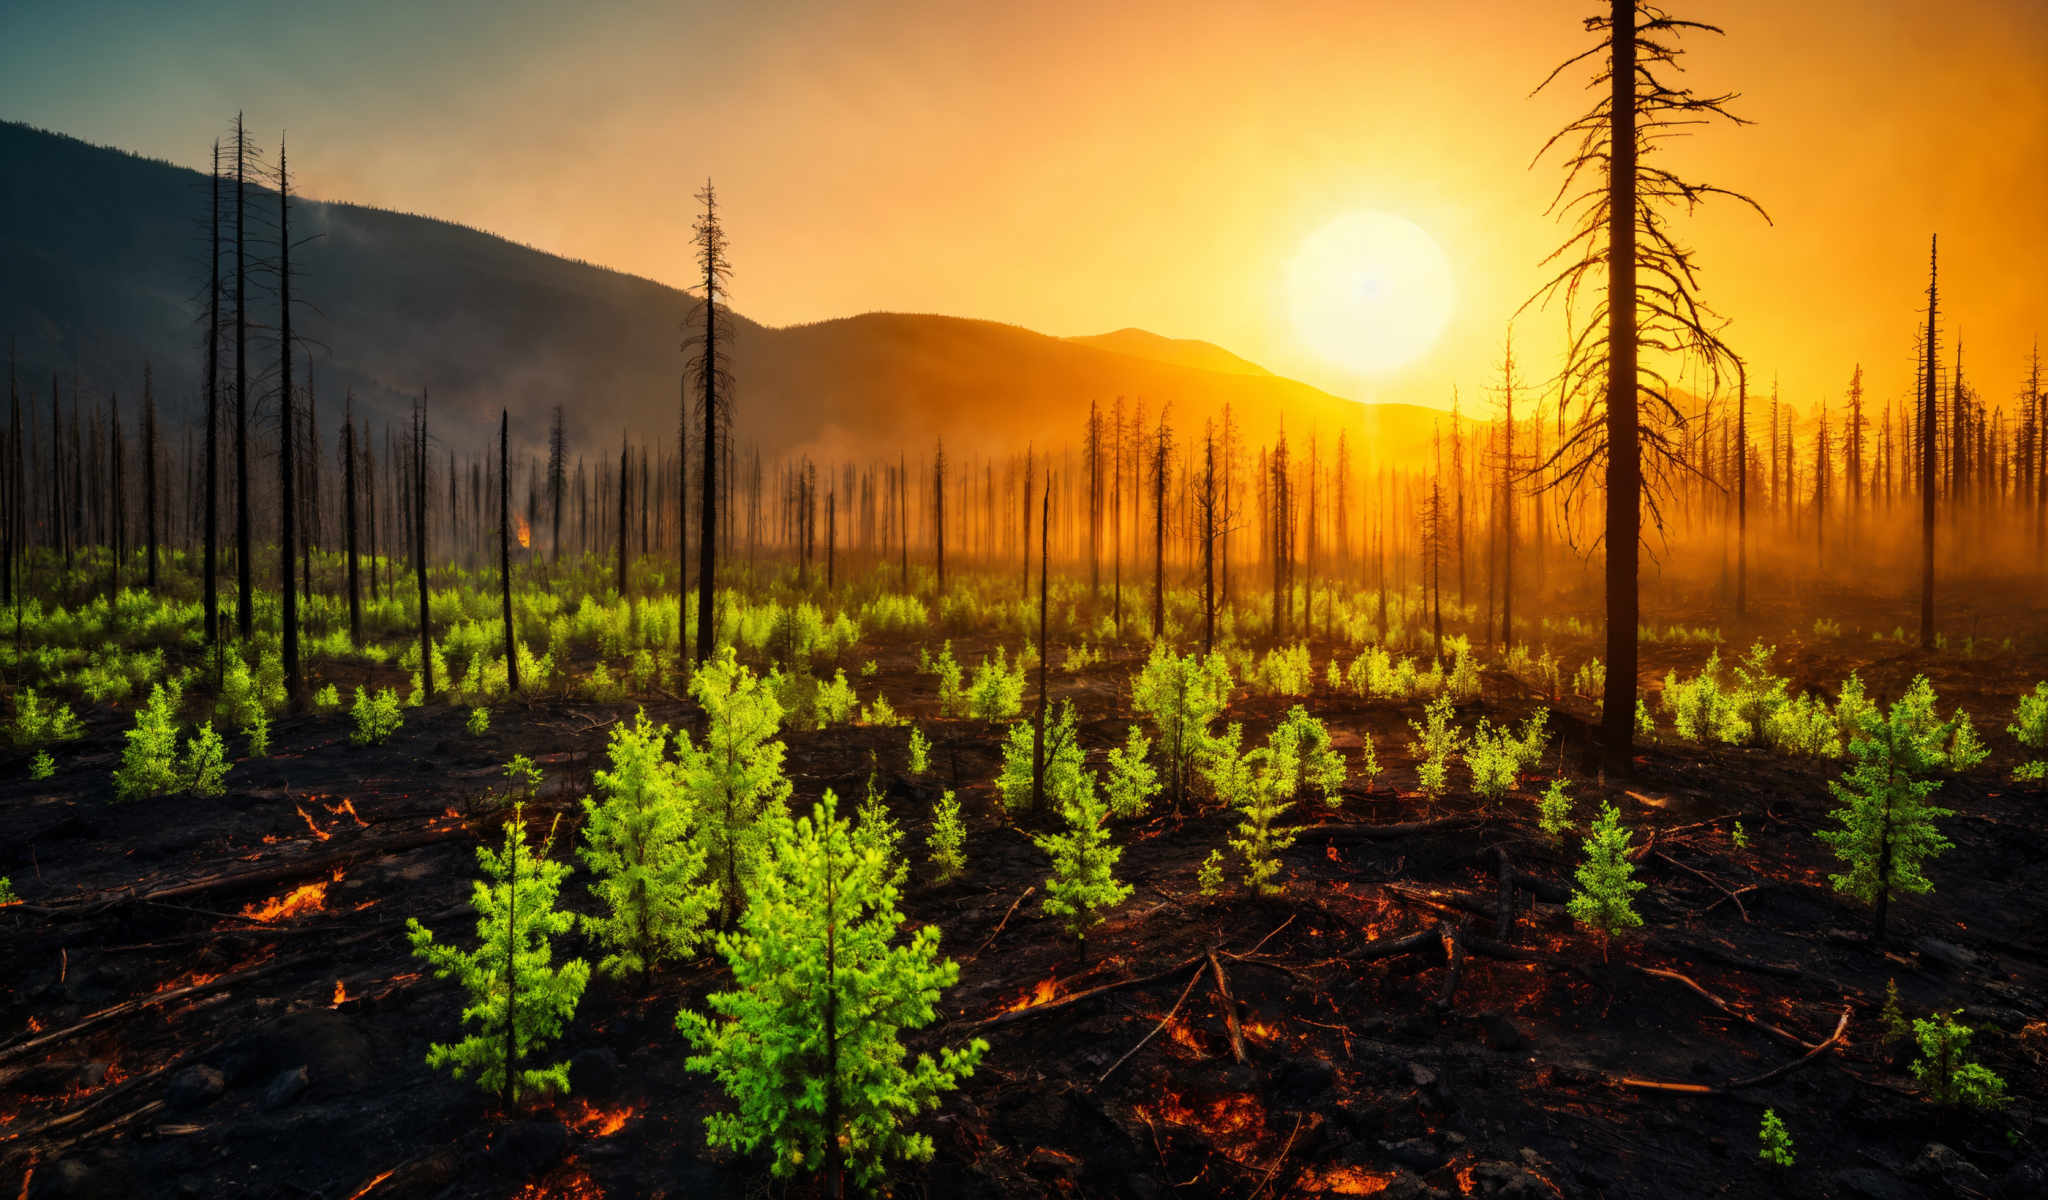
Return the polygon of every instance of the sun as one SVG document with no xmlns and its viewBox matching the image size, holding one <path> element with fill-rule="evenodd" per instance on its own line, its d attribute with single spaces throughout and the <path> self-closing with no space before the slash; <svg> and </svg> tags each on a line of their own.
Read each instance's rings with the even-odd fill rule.
<svg viewBox="0 0 2048 1200">
<path fill-rule="evenodd" d="M 1364 374 L 1385 374 L 1415 361 L 1434 345 L 1449 322 L 1456 295 L 1449 261 L 1436 241 L 1420 225 L 1397 215 L 1377 211 L 1350 214 L 1329 223 L 1304 240 L 1288 271 L 1288 297 L 1294 330 L 1309 347 L 1329 361 Z"/>
</svg>

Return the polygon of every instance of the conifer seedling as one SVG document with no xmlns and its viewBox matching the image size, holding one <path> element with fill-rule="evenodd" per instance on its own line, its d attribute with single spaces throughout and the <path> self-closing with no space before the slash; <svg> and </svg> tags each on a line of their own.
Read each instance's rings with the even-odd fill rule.
<svg viewBox="0 0 2048 1200">
<path fill-rule="evenodd" d="M 614 727 L 608 749 L 610 768 L 594 773 L 603 802 L 585 796 L 582 859 L 594 878 L 589 888 L 602 907 L 600 915 L 582 918 L 585 930 L 608 952 L 596 968 L 611 977 L 645 973 L 663 962 L 680 960 L 698 944 L 707 916 L 718 901 L 716 886 L 705 878 L 705 849 L 690 838 L 690 818 L 673 764 L 665 758 L 669 729 L 652 724 L 641 710 L 632 724 Z"/>
<path fill-rule="evenodd" d="M 904 918 L 897 905 L 905 869 L 882 838 L 838 817 L 834 796 L 829 791 L 808 817 L 773 816 L 738 929 L 717 939 L 736 986 L 707 997 L 708 1012 L 679 1012 L 676 1026 L 694 1049 L 687 1067 L 716 1077 L 734 1108 L 705 1122 L 709 1143 L 748 1152 L 766 1147 L 777 1178 L 823 1173 L 827 1195 L 843 1195 L 843 1177 L 868 1190 L 882 1182 L 891 1161 L 928 1161 L 934 1149 L 929 1136 L 904 1128 L 907 1119 L 932 1108 L 974 1069 L 988 1046 L 980 1039 L 911 1059 L 901 1041 L 902 1031 L 927 1026 L 936 1018 L 939 996 L 958 978 L 958 965 L 938 954 L 939 929 L 926 925 L 899 943 Z"/>
<path fill-rule="evenodd" d="M 569 931 L 575 916 L 555 909 L 557 893 L 570 867 L 547 859 L 553 833 L 537 854 L 527 846 L 522 807 L 515 804 L 498 851 L 479 845 L 476 856 L 485 878 L 474 883 L 471 904 L 477 915 L 475 950 L 462 950 L 435 941 L 433 933 L 414 919 L 408 919 L 408 935 L 414 955 L 426 961 L 438 979 L 456 979 L 470 996 L 461 1020 L 475 1029 L 458 1042 L 430 1046 L 428 1066 L 448 1069 L 458 1078 L 470 1077 L 509 1107 L 532 1094 L 568 1091 L 567 1062 L 529 1066 L 530 1059 L 558 1037 L 574 1013 L 591 973 L 587 962 L 577 958 L 555 965 L 551 939 Z"/>
<path fill-rule="evenodd" d="M 1617 934 L 1643 924 L 1633 906 L 1632 897 L 1646 885 L 1635 879 L 1629 855 L 1631 833 L 1620 824 L 1617 809 L 1607 802 L 1585 838 L 1585 859 L 1576 871 L 1576 884 L 1567 907 L 1573 919 L 1603 936 L 1603 959 L 1608 941 Z"/>
</svg>

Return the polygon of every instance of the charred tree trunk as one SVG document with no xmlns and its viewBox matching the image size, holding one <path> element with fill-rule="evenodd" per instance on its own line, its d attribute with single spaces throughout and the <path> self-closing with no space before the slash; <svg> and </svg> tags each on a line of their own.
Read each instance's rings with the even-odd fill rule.
<svg viewBox="0 0 2048 1200">
<path fill-rule="evenodd" d="M 279 467 L 281 536 L 279 545 L 281 586 L 282 656 L 288 702 L 295 711 L 301 705 L 303 692 L 298 639 L 298 581 L 295 576 L 296 526 L 295 460 L 297 452 L 294 429 L 295 401 L 292 394 L 292 364 L 290 282 L 289 189 L 285 148 L 281 141 L 279 168 L 280 321 L 279 390 L 280 436 Z"/>
<path fill-rule="evenodd" d="M 235 391 L 236 521 L 237 573 L 237 636 L 245 641 L 251 637 L 253 624 L 252 535 L 249 510 L 247 380 L 246 263 L 245 251 L 246 141 L 239 112 L 236 125 L 235 228 Z"/>
<path fill-rule="evenodd" d="M 159 518 L 158 507 L 158 480 L 159 434 L 154 396 L 152 371 L 146 366 L 143 404 L 143 455 L 146 556 L 146 586 L 154 594 L 158 587 Z"/>
<path fill-rule="evenodd" d="M 1936 394 L 1937 383 L 1938 237 L 1930 239 L 1930 267 L 1922 387 L 1921 468 L 1922 534 L 1921 624 L 1920 639 L 1922 650 L 1933 649 L 1935 634 L 1934 624 L 1936 481 L 1937 476 L 1936 435 L 1939 424 Z"/>
<path fill-rule="evenodd" d="M 426 398 L 423 394 L 416 417 L 415 448 L 415 485 L 412 490 L 414 558 L 418 595 L 423 697 L 432 701 L 435 689 L 430 631 L 430 603 L 428 587 L 426 521 L 427 468 L 428 464 Z"/>
<path fill-rule="evenodd" d="M 220 194 L 219 149 L 217 140 L 213 146 L 214 166 L 210 178 L 212 200 L 209 230 L 209 284 L 207 340 L 205 359 L 205 444 L 203 578 L 204 637 L 206 646 L 214 645 L 218 637 L 218 433 L 219 429 L 218 372 L 220 287 L 219 248 Z"/>
<path fill-rule="evenodd" d="M 345 544 L 348 606 L 351 645 L 358 648 L 361 643 L 361 614 L 357 536 L 357 490 L 355 460 L 355 432 L 352 415 L 352 395 L 345 398 L 345 416 L 343 432 L 343 473 Z"/>
<path fill-rule="evenodd" d="M 509 690 L 516 693 L 519 689 L 518 662 L 514 628 L 510 558 L 509 477 L 509 410 L 501 409 L 499 484 L 500 517 L 499 530 L 502 609 L 507 677 Z"/>
<path fill-rule="evenodd" d="M 1636 296 L 1637 56 L 1635 0 L 1611 0 L 1611 70 L 1607 271 L 1608 341 L 1605 563 L 1607 668 L 1603 714 L 1605 757 L 1611 774 L 1624 775 L 1631 766 L 1638 667 L 1638 579 L 1641 480 L 1638 420 L 1638 360 Z"/>
</svg>

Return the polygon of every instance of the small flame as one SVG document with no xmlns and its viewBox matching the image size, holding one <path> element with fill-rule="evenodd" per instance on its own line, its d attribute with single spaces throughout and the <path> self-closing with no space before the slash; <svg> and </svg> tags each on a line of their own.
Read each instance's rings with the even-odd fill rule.
<svg viewBox="0 0 2048 1200">
<path fill-rule="evenodd" d="M 349 1196 L 347 1200 L 360 1200 L 387 1179 L 394 1173 L 395 1169 L 384 1171 L 372 1178 Z"/>
<path fill-rule="evenodd" d="M 1326 1170 L 1312 1171 L 1303 1178 L 1302 1182 L 1307 1191 L 1347 1196 L 1364 1196 L 1378 1194 L 1390 1186 L 1395 1177 L 1394 1173 L 1377 1171 L 1350 1165 L 1341 1165 Z"/>
<path fill-rule="evenodd" d="M 631 1106 L 624 1106 L 614 1109 L 601 1109 L 585 1101 L 579 1101 L 581 1111 L 572 1121 L 574 1127 L 589 1135 L 601 1138 L 610 1137 L 618 1133 L 634 1115 L 636 1110 Z"/>
<path fill-rule="evenodd" d="M 353 820 L 359 827 L 367 828 L 367 824 L 358 814 L 351 798 L 344 797 L 339 805 L 331 806 L 324 806 L 331 815 L 338 816 L 345 814 Z"/>
<path fill-rule="evenodd" d="M 344 983 L 340 978 L 335 981 L 332 999 L 332 1007 L 338 1008 L 347 1001 L 349 997 Z"/>
<path fill-rule="evenodd" d="M 296 810 L 318 841 L 328 841 L 331 835 L 320 828 L 314 820 L 305 810 L 302 806 L 295 805 Z"/>
<path fill-rule="evenodd" d="M 517 519 L 517 540 L 520 548 L 525 549 L 530 548 L 531 532 L 529 523 L 523 516 Z"/>
<path fill-rule="evenodd" d="M 44 1027 L 43 1023 L 36 1017 L 30 1016 L 27 1021 L 27 1028 L 30 1033 L 37 1033 L 42 1031 Z"/>
<path fill-rule="evenodd" d="M 152 990 L 156 993 L 162 993 L 190 987 L 202 986 L 220 977 L 218 971 L 213 973 L 194 971 L 182 976 L 175 977 L 161 982 Z"/>
<path fill-rule="evenodd" d="M 1014 1012 L 1044 1004 L 1056 998 L 1059 993 L 1055 979 L 1048 978 L 1037 983 L 1032 993 L 1019 998 L 1002 1011 Z"/>
<path fill-rule="evenodd" d="M 243 918 L 260 923 L 269 923 L 324 909 L 329 882 L 338 882 L 344 874 L 337 868 L 331 879 L 305 884 L 260 905 L 250 905 L 240 911 Z"/>
</svg>

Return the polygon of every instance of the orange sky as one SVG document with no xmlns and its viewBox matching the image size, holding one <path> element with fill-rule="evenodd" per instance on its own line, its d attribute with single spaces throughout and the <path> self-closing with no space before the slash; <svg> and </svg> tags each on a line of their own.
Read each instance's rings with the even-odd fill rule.
<svg viewBox="0 0 2048 1200">
<path fill-rule="evenodd" d="M 570 13 L 534 3 L 280 13 L 237 0 L 195 13 L 138 5 L 117 22 L 29 4 L 0 56 L 0 114 L 192 165 L 238 104 L 256 129 L 287 127 L 306 192 L 460 220 L 554 252 L 685 283 L 692 190 L 714 175 L 730 214 L 736 308 L 775 325 L 883 308 L 988 317 L 1065 335 L 1132 326 L 1215 341 L 1273 369 L 1356 397 L 1445 403 L 1455 382 L 1470 396 L 1493 381 L 1503 329 L 1561 231 L 1541 213 L 1560 176 L 1554 164 L 1527 165 L 1543 138 L 1586 103 L 1577 83 L 1531 100 L 1529 92 L 1554 63 L 1585 44 L 1586 0 L 1568 3 L 867 5 L 609 3 Z M 1692 39 L 1691 80 L 1702 89 L 1735 89 L 1752 127 L 1705 132 L 1672 155 L 1686 173 L 1753 193 L 1777 224 L 1726 204 L 1687 223 L 1709 299 L 1735 322 L 1729 335 L 1765 382 L 1774 371 L 1799 406 L 1839 395 L 1859 359 L 1879 399 L 1905 393 L 1929 231 L 1942 232 L 1948 339 L 1961 332 L 1968 368 L 1989 396 L 2011 396 L 2048 305 L 2048 6 L 2033 0 L 1953 0 L 1940 4 L 1702 0 L 1680 12 L 1727 26 L 1729 37 Z M 1391 376 L 1364 380 L 1316 359 L 1288 325 L 1282 285 L 1294 247 L 1328 220 L 1362 208 L 1401 213 L 1438 237 L 1458 276 L 1456 316 L 1434 352 Z M 1518 353 L 1532 377 L 1549 368 L 1556 326 L 1529 321 Z"/>
</svg>

